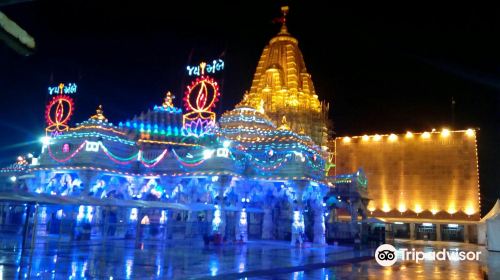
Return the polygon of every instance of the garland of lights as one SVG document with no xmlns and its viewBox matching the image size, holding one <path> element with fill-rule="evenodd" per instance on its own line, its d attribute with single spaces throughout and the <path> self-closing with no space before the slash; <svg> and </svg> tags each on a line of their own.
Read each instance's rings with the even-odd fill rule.
<svg viewBox="0 0 500 280">
<path fill-rule="evenodd" d="M 241 146 L 243 147 L 239 150 L 245 151 L 250 150 L 259 150 L 272 148 L 273 149 L 295 149 L 304 150 L 311 153 L 316 155 L 318 157 L 324 157 L 322 156 L 321 156 L 321 152 L 315 149 L 309 147 L 309 146 L 298 143 L 268 143 L 270 144 L 261 145 Z"/>
<path fill-rule="evenodd" d="M 139 139 L 138 142 L 156 144 L 173 145 L 184 146 L 197 147 L 202 145 L 189 143 L 184 143 L 168 141 L 146 140 L 148 139 Z"/>
<path fill-rule="evenodd" d="M 105 155 L 114 162 L 123 165 L 128 164 L 136 160 L 141 162 L 144 166 L 150 168 L 155 166 L 163 160 L 167 154 L 168 150 L 166 148 L 159 156 L 152 160 L 148 160 L 142 157 L 142 149 L 136 154 L 126 158 L 119 157 L 111 153 L 107 147 L 101 142 L 99 142 L 99 145 L 102 149 Z M 64 159 L 60 159 L 56 157 L 53 153 L 51 149 L 51 145 L 48 145 L 48 151 L 51 158 L 56 161 L 60 163 L 64 163 L 64 162 L 68 161 L 78 154 L 89 141 L 85 140 L 80 145 L 74 152 Z"/>
<path fill-rule="evenodd" d="M 80 138 L 84 137 L 86 138 L 93 137 L 97 137 L 105 139 L 109 141 L 117 142 L 128 145 L 132 146 L 136 144 L 134 143 L 136 142 L 123 139 L 117 136 L 111 136 L 97 132 L 73 132 L 69 133 L 65 133 L 60 135 L 55 136 L 53 139 L 59 139 L 76 138 Z"/>
<path fill-rule="evenodd" d="M 123 165 L 128 164 L 136 160 L 137 160 L 139 152 L 127 158 L 120 157 L 115 155 L 108 150 L 101 141 L 100 143 L 100 146 L 105 154 L 106 155 L 113 161 L 116 163 L 121 164 Z"/>
<path fill-rule="evenodd" d="M 216 171 L 218 172 L 210 171 L 205 171 L 183 172 L 161 173 L 152 172 L 144 174 L 145 173 L 137 173 L 125 172 L 112 169 L 104 168 L 89 166 L 62 166 L 57 168 L 59 170 L 95 170 L 114 173 L 116 174 L 132 176 L 141 176 L 139 177 L 148 176 L 171 176 L 175 177 L 188 176 L 204 176 L 227 175 L 231 176 L 235 178 L 242 178 L 242 175 L 229 171 Z M 36 167 L 29 170 L 38 171 L 49 171 L 53 169 L 46 167 L 44 168 L 38 168 Z"/>
<path fill-rule="evenodd" d="M 144 158 L 142 150 L 131 156 L 126 158 L 115 155 L 101 142 L 98 142 L 104 154 L 115 163 L 123 165 L 129 164 L 136 160 L 142 163 L 145 167 L 150 168 L 157 166 L 166 156 L 169 151 L 166 149 L 158 156 L 154 159 L 150 160 Z M 275 161 L 265 162 L 261 161 L 257 158 L 250 156 L 250 162 L 253 166 L 262 171 L 270 171 L 275 170 L 280 167 L 291 159 L 291 153 L 288 153 L 282 158 Z M 187 167 L 195 167 L 200 165 L 207 160 L 203 158 L 191 160 L 183 158 L 178 155 L 176 151 L 172 149 L 174 156 L 181 165 Z M 51 145 L 48 145 L 49 154 L 52 159 L 60 163 L 63 163 L 71 159 L 81 151 L 88 141 L 85 140 L 74 152 L 64 159 L 57 158 L 53 153 L 51 149 Z M 307 157 L 307 164 L 314 169 L 321 169 L 323 165 L 315 164 Z M 273 165 L 268 165 L 270 163 Z"/>
<path fill-rule="evenodd" d="M 174 155 L 179 162 L 180 163 L 184 166 L 189 167 L 195 167 L 201 165 L 205 160 L 206 159 L 202 158 L 199 160 L 195 161 L 191 161 L 183 159 L 176 153 L 174 149 L 172 149 L 172 151 Z"/>
<path fill-rule="evenodd" d="M 155 167 L 156 165 L 160 163 L 160 161 L 164 159 L 167 154 L 168 150 L 166 148 L 159 156 L 152 160 L 148 160 L 144 159 L 142 150 L 139 151 L 138 160 L 139 161 L 146 167 L 149 168 Z"/>
<path fill-rule="evenodd" d="M 266 164 L 267 163 L 263 163 L 256 158 L 254 158 L 250 156 L 250 163 L 257 168 L 263 171 L 269 171 L 274 170 L 280 167 L 285 163 L 291 158 L 291 153 L 289 153 L 282 158 L 275 161 L 269 161 L 274 165 L 269 166 L 265 166 Z"/>
<path fill-rule="evenodd" d="M 81 126 L 68 129 L 71 131 L 78 131 L 84 129 L 97 129 L 106 131 L 110 131 L 117 134 L 124 135 L 125 135 L 125 132 L 119 131 L 113 128 L 107 128 L 103 127 L 100 125 L 95 125 L 91 126 Z"/>
<path fill-rule="evenodd" d="M 303 140 L 297 137 L 292 136 L 284 137 L 277 136 L 269 137 L 264 136 L 251 138 L 247 137 L 241 137 L 241 136 L 238 138 L 230 138 L 230 139 L 239 141 L 240 142 L 254 143 L 265 142 L 271 142 L 269 143 L 277 142 L 290 141 L 295 141 L 305 145 L 309 145 L 308 141 Z"/>
</svg>

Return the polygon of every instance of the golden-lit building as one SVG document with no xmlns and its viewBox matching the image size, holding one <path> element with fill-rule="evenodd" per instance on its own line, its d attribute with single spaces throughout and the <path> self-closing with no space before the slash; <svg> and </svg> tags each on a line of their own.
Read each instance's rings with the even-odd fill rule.
<svg viewBox="0 0 500 280">
<path fill-rule="evenodd" d="M 310 75 L 307 71 L 303 57 L 298 45 L 298 40 L 289 34 L 286 24 L 287 7 L 282 7 L 283 16 L 281 20 L 283 24 L 279 33 L 270 40 L 269 44 L 265 47 L 259 60 L 250 90 L 246 92 L 241 105 L 249 106 L 259 109 L 272 119 L 275 125 L 279 126 L 285 116 L 291 129 L 297 133 L 309 135 L 319 145 L 326 145 L 329 125 L 328 116 L 329 105 L 319 100 Z"/>
<path fill-rule="evenodd" d="M 368 195 L 371 200 L 367 208 L 371 215 L 393 224 L 396 236 L 408 234 L 409 238 L 442 240 L 474 240 L 474 224 L 480 219 L 480 201 L 476 131 L 471 129 L 467 130 L 453 131 L 445 129 L 439 131 L 434 130 L 429 132 L 381 135 L 370 135 L 335 138 L 333 145 L 335 156 L 334 174 L 352 173 L 362 166 L 369 181 Z"/>
</svg>

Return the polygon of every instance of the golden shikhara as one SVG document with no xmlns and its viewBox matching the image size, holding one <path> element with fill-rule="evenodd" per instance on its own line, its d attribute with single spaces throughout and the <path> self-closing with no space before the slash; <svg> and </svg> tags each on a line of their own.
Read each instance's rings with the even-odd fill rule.
<svg viewBox="0 0 500 280">
<path fill-rule="evenodd" d="M 290 129 L 298 133 L 302 132 L 310 136 L 318 145 L 326 145 L 328 133 L 328 115 L 329 105 L 320 101 L 315 91 L 311 76 L 307 71 L 304 60 L 296 39 L 289 34 L 286 25 L 286 14 L 288 9 L 284 6 L 281 30 L 269 43 L 264 49 L 257 66 L 250 91 L 246 92 L 241 105 L 250 106 L 257 109 L 263 107 L 263 110 L 278 127 L 285 115 Z"/>
</svg>

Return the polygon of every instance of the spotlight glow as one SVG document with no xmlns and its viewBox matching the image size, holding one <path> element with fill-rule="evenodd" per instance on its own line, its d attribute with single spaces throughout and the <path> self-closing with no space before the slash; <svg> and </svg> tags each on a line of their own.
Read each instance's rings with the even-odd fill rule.
<svg viewBox="0 0 500 280">
<path fill-rule="evenodd" d="M 449 129 L 444 128 L 441 133 L 441 136 L 443 137 L 447 137 L 451 134 L 450 133 Z"/>
<path fill-rule="evenodd" d="M 47 136 L 44 136 L 40 138 L 40 142 L 45 146 L 49 145 L 50 143 L 51 137 Z"/>
</svg>

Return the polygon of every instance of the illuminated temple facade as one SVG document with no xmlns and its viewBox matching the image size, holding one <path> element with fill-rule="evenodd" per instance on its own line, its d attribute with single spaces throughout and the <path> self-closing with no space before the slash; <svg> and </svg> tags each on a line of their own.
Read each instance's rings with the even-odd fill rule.
<svg viewBox="0 0 500 280">
<path fill-rule="evenodd" d="M 138 115 L 114 124 L 107 119 L 101 106 L 89 119 L 72 126 L 61 125 L 59 106 L 50 126 L 68 128 L 45 138 L 40 156 L 32 159 L 31 165 L 23 156 L 14 164 L 0 170 L 2 192 L 18 190 L 44 198 L 55 197 L 72 198 L 75 204 L 95 205 L 107 200 L 122 206 L 124 201 L 141 201 L 143 207 L 156 207 L 162 211 L 138 212 L 137 208 L 129 207 L 119 213 L 120 219 L 128 223 L 179 225 L 180 229 L 166 231 L 180 238 L 219 233 L 227 238 L 244 241 L 249 238 L 300 240 L 305 233 L 309 241 L 324 245 L 326 237 L 333 239 L 351 239 L 363 229 L 357 223 L 370 215 L 384 220 L 395 237 L 442 240 L 473 241 L 474 225 L 480 214 L 476 137 L 475 130 L 416 133 L 329 138 L 328 105 L 319 99 L 295 38 L 288 31 L 283 17 L 281 30 L 265 47 L 259 60 L 251 86 L 236 107 L 217 117 L 211 110 L 218 98 L 216 80 L 202 75 L 223 69 L 223 62 L 214 62 L 213 67 L 202 62 L 202 67 L 188 67 L 189 73 L 202 73 L 191 85 L 183 99 L 188 105 L 184 110 L 173 105 L 173 94 L 167 92 L 164 102 Z M 98 207 L 91 209 L 80 206 L 78 220 L 97 223 L 102 216 Z M 208 225 L 209 232 L 193 230 L 192 224 Z M 68 96 L 60 95 L 51 105 L 57 105 L 57 101 L 71 103 Z M 51 88 L 52 92 L 63 91 L 63 86 Z M 211 85 L 213 93 L 205 92 Z M 344 217 L 349 223 L 341 223 Z M 325 237 L 325 227 L 329 229 Z"/>
<path fill-rule="evenodd" d="M 144 224 L 186 221 L 180 237 L 219 233 L 229 240 L 245 240 L 249 237 L 268 239 L 288 239 L 294 244 L 301 241 L 306 233 L 310 242 L 325 244 L 325 218 L 330 212 L 330 207 L 349 207 L 348 211 L 355 213 L 363 207 L 359 196 L 355 207 L 340 202 L 331 192 L 332 183 L 325 170 L 331 163 L 331 158 L 326 150 L 328 106 L 319 101 L 296 40 L 288 32 L 283 18 L 283 25 L 278 35 L 272 39 L 260 58 L 251 88 L 237 107 L 216 118 L 212 110 L 219 95 L 217 82 L 206 74 L 224 69 L 221 59 L 211 64 L 201 63 L 199 67 L 188 67 L 189 75 L 197 75 L 184 96 L 185 110 L 174 106 L 172 93 L 167 93 L 164 102 L 138 115 L 113 125 L 106 117 L 102 106 L 87 120 L 72 126 L 66 123 L 72 109 L 71 93 L 76 90 L 76 84 L 67 89 L 64 84 L 48 88 L 53 98 L 47 107 L 46 116 L 48 125 L 40 156 L 32 159 L 31 165 L 24 160 L 2 170 L 3 177 L 12 180 L 3 187 L 41 196 L 67 197 L 80 206 L 77 222 L 97 223 L 102 216 L 99 207 L 93 209 L 83 206 L 104 201 L 145 201 L 144 206 L 163 208 L 161 212 L 156 211 L 141 213 L 135 207 L 119 213 L 121 220 Z M 209 232 L 193 232 L 186 224 L 205 223 L 210 225 Z M 43 214 L 50 217 L 54 212 Z M 351 186 L 346 182 L 346 191 Z"/>
</svg>

